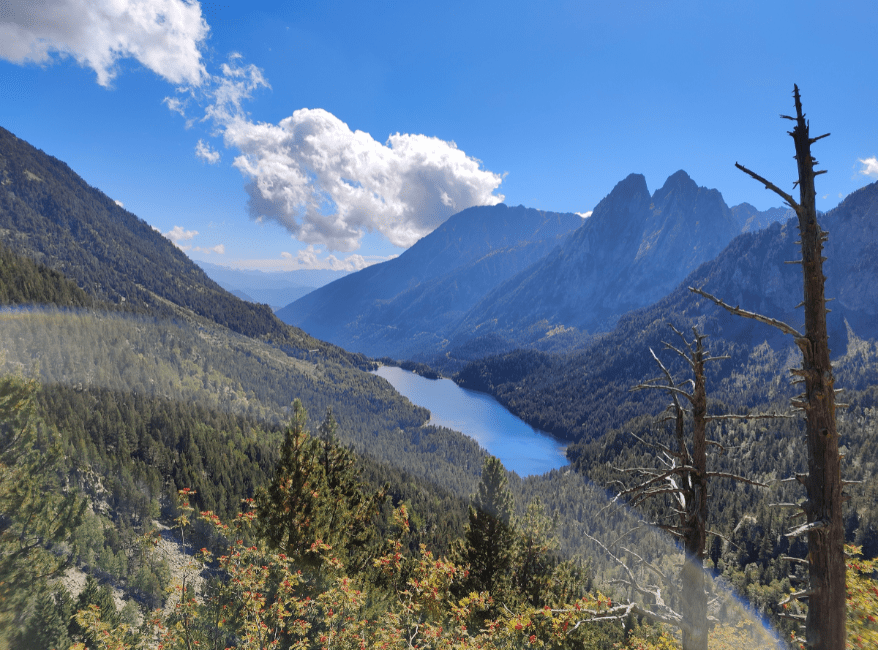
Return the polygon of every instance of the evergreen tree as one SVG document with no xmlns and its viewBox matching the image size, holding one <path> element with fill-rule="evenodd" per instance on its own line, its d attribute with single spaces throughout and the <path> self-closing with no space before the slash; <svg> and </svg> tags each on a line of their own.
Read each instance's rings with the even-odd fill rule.
<svg viewBox="0 0 878 650">
<path fill-rule="evenodd" d="M 22 380 L 15 377 L 0 378 L 0 613 L 22 610 L 35 585 L 50 576 L 57 575 L 77 553 L 70 545 L 74 532 L 81 522 L 86 502 L 78 498 L 75 492 L 65 488 L 62 479 L 62 453 L 57 432 L 40 419 L 35 412 L 34 395 L 38 388 L 36 382 Z"/>
<path fill-rule="evenodd" d="M 515 593 L 522 602 L 539 608 L 571 602 L 582 596 L 588 587 L 588 573 L 573 560 L 562 561 L 560 557 L 560 544 L 556 534 L 556 520 L 547 516 L 542 502 L 537 498 L 529 503 L 524 517 L 517 527 L 512 579 Z"/>
<path fill-rule="evenodd" d="M 497 457 L 488 456 L 483 463 L 481 478 L 469 510 L 469 520 L 462 545 L 457 552 L 460 563 L 469 566 L 469 573 L 462 586 L 466 592 L 488 591 L 494 598 L 504 598 L 511 586 L 511 575 L 515 554 L 516 537 L 513 523 L 514 504 L 512 495 L 508 487 L 506 471 Z"/>
<path fill-rule="evenodd" d="M 256 508 L 259 530 L 271 548 L 276 548 L 306 565 L 317 566 L 323 563 L 322 556 L 311 551 L 314 544 L 330 545 L 332 555 L 346 564 L 349 570 L 361 570 L 366 564 L 363 555 L 368 549 L 375 533 L 372 522 L 385 498 L 386 487 L 370 493 L 360 481 L 354 453 L 340 446 L 335 439 L 336 423 L 330 411 L 319 429 L 321 438 L 311 437 L 307 429 L 307 412 L 298 399 L 293 404 L 293 417 L 287 428 L 281 454 L 272 483 L 257 493 Z"/>
<path fill-rule="evenodd" d="M 68 632 L 68 627 L 72 614 L 72 602 L 68 593 L 62 587 L 60 592 L 53 593 L 43 584 L 37 593 L 34 602 L 33 611 L 19 636 L 14 643 L 14 647 L 24 650 L 44 650 L 55 649 L 60 650 L 69 648 L 71 642 Z"/>
<path fill-rule="evenodd" d="M 75 612 L 86 610 L 91 606 L 97 606 L 100 611 L 101 620 L 115 628 L 121 622 L 121 618 L 116 608 L 115 601 L 109 588 L 105 586 L 101 587 L 93 576 L 88 576 L 85 587 L 76 599 L 74 607 Z M 70 621 L 69 630 L 70 636 L 76 641 L 83 642 L 88 645 L 95 641 L 89 631 L 85 629 L 74 618 Z"/>
</svg>

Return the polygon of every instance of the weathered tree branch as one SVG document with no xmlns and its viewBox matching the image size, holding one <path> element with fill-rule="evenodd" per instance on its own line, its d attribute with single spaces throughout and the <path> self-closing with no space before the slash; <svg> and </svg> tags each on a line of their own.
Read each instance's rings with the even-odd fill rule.
<svg viewBox="0 0 878 650">
<path fill-rule="evenodd" d="M 725 478 L 734 480 L 759 487 L 768 488 L 766 484 L 740 476 L 722 472 L 708 472 L 706 476 L 713 478 Z"/>
<path fill-rule="evenodd" d="M 749 175 L 756 180 L 764 184 L 765 187 L 779 195 L 786 203 L 798 213 L 801 208 L 791 195 L 786 193 L 781 190 L 771 182 L 736 162 L 735 165 L 738 169 Z"/>
<path fill-rule="evenodd" d="M 755 313 L 744 310 L 737 307 L 732 307 L 720 299 L 698 288 L 689 287 L 689 290 L 713 302 L 733 314 L 753 319 L 776 328 L 787 334 L 791 335 L 798 339 L 802 338 L 802 334 L 784 322 Z"/>
</svg>

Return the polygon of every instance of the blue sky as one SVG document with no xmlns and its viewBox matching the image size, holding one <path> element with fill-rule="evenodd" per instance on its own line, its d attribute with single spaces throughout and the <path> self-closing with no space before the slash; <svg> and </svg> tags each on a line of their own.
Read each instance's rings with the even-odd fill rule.
<svg viewBox="0 0 878 650">
<path fill-rule="evenodd" d="M 814 135 L 832 132 L 814 151 L 827 174 L 818 178 L 819 209 L 830 209 L 852 191 L 878 178 L 878 90 L 874 36 L 878 31 L 878 10 L 873 2 L 824 3 L 810 2 L 438 2 L 434 3 L 332 2 L 186 2 L 182 0 L 33 0 L 0 8 L 0 125 L 65 162 L 87 180 L 177 242 L 195 260 L 266 270 L 324 267 L 355 268 L 397 254 L 460 208 L 500 201 L 548 210 L 587 213 L 629 172 L 643 173 L 652 191 L 677 169 L 685 169 L 698 184 L 720 190 L 730 206 L 746 200 L 761 209 L 780 205 L 775 196 L 734 168 L 736 160 L 790 191 L 796 175 L 787 123 L 778 114 L 792 112 L 791 85 L 799 83 Z"/>
</svg>

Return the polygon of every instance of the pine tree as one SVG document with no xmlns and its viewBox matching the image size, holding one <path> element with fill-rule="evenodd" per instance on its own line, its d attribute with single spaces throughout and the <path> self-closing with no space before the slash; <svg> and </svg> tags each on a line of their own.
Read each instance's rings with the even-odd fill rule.
<svg viewBox="0 0 878 650">
<path fill-rule="evenodd" d="M 68 626 L 72 613 L 70 597 L 65 590 L 58 593 L 52 593 L 44 583 L 35 596 L 33 611 L 19 637 L 15 640 L 14 647 L 24 650 L 44 650 L 55 649 L 60 650 L 69 648 L 71 642 L 68 632 Z"/>
<path fill-rule="evenodd" d="M 555 533 L 557 521 L 546 515 L 544 506 L 539 499 L 534 499 L 528 506 L 523 518 L 516 527 L 516 542 L 512 578 L 515 592 L 521 601 L 538 608 L 575 601 L 580 596 L 588 581 L 588 576 L 576 562 L 570 560 L 560 561 L 560 544 Z"/>
<path fill-rule="evenodd" d="M 10 376 L 0 379 L 0 615 L 5 611 L 20 611 L 35 585 L 45 578 L 58 574 L 77 553 L 72 544 L 74 531 L 80 525 L 86 504 L 73 490 L 65 489 L 62 480 L 62 456 L 58 433 L 37 415 L 34 396 L 39 387 L 37 383 Z"/>
<path fill-rule="evenodd" d="M 101 620 L 113 627 L 119 626 L 121 618 L 116 608 L 115 601 L 109 588 L 105 586 L 101 587 L 93 576 L 88 576 L 85 587 L 76 599 L 74 607 L 75 612 L 86 610 L 91 606 L 97 606 L 100 611 Z M 81 626 L 74 617 L 70 623 L 69 631 L 71 637 L 75 640 L 87 643 L 94 640 L 88 631 Z"/>
<path fill-rule="evenodd" d="M 509 488 L 505 469 L 499 459 L 489 456 L 484 460 L 480 482 L 469 509 L 469 519 L 462 546 L 457 552 L 460 562 L 469 567 L 468 577 L 462 585 L 467 592 L 487 591 L 496 599 L 506 595 L 511 585 L 511 573 L 514 559 L 516 539 L 513 520 L 514 502 Z"/>
<path fill-rule="evenodd" d="M 385 498 L 386 488 L 370 493 L 360 481 L 354 453 L 340 446 L 335 439 L 336 423 L 330 411 L 319 429 L 321 438 L 312 438 L 307 429 L 307 412 L 298 399 L 293 404 L 293 417 L 287 428 L 279 462 L 271 485 L 257 494 L 256 503 L 259 531 L 271 547 L 299 560 L 303 565 L 315 567 L 323 563 L 322 555 L 312 552 L 312 545 L 329 545 L 333 556 L 347 564 L 348 569 L 359 570 L 366 564 L 362 556 L 376 533 L 372 523 Z"/>
</svg>

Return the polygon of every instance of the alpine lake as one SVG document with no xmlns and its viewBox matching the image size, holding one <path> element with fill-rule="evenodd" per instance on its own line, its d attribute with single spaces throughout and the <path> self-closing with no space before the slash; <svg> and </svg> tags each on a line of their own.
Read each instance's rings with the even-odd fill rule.
<svg viewBox="0 0 878 650">
<path fill-rule="evenodd" d="M 540 475 L 568 464 L 565 454 L 565 444 L 550 435 L 531 426 L 512 414 L 490 395 L 461 388 L 449 379 L 429 379 L 397 367 L 382 366 L 374 373 L 386 380 L 401 394 L 417 405 L 428 409 L 432 415 L 429 423 L 458 431 L 474 439 L 490 454 L 500 459 L 506 469 L 515 472 L 520 476 Z"/>
</svg>

